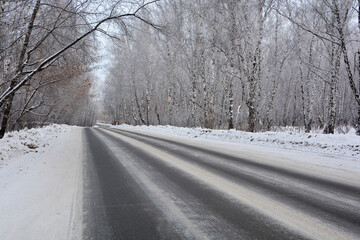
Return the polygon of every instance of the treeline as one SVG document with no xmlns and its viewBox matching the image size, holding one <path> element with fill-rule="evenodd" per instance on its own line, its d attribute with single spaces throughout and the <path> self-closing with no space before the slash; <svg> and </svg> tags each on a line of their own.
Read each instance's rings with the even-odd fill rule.
<svg viewBox="0 0 360 240">
<path fill-rule="evenodd" d="M 149 10 L 146 16 L 158 25 L 162 27 L 160 31 L 145 22 L 133 23 L 134 28 L 112 42 L 113 63 L 109 70 L 104 92 L 104 101 L 105 113 L 109 115 L 112 121 L 118 120 L 122 123 L 155 125 L 164 124 L 179 126 L 229 129 L 234 128 L 253 132 L 272 129 L 277 126 L 300 126 L 309 131 L 313 128 L 321 128 L 326 133 L 333 133 L 336 125 L 355 125 L 360 135 L 360 101 L 359 97 L 360 45 L 359 1 L 347 0 L 309 0 L 305 1 L 289 0 L 198 0 L 194 1 L 176 0 L 161 0 Z"/>
<path fill-rule="evenodd" d="M 115 26 L 127 27 L 127 21 L 133 18 L 143 21 L 147 21 L 141 15 L 151 3 L 147 3 L 141 0 L 126 1 L 96 0 L 77 1 L 68 0 L 0 0 L 0 139 L 4 136 L 6 131 L 41 125 L 45 123 L 62 123 L 91 126 L 96 122 L 96 110 L 97 105 L 92 93 L 92 78 L 90 71 L 96 59 L 96 33 L 108 35 L 101 27 L 110 22 Z"/>
</svg>

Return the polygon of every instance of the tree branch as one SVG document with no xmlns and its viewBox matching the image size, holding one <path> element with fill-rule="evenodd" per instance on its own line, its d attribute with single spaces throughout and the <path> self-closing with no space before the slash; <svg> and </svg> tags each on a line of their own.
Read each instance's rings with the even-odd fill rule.
<svg viewBox="0 0 360 240">
<path fill-rule="evenodd" d="M 128 17 L 134 17 L 149 24 L 154 27 L 156 26 L 145 20 L 136 14 L 139 12 L 139 11 L 149 5 L 159 1 L 160 0 L 155 0 L 146 3 L 141 6 L 136 10 L 132 13 L 122 14 L 115 16 L 110 16 L 99 21 L 95 26 L 67 45 L 49 57 L 43 60 L 35 69 L 31 71 L 17 83 L 18 79 L 20 79 L 22 75 L 21 71 L 17 73 L 11 82 L 17 84 L 14 86 L 10 86 L 0 97 L 0 108 L 5 102 L 9 96 L 13 94 L 36 75 L 37 73 L 42 71 L 48 67 L 60 57 L 60 56 L 85 38 L 94 32 L 97 31 L 100 26 L 106 22 L 117 19 Z M 29 35 L 27 33 L 21 56 L 24 56 L 25 54 L 29 39 Z M 20 63 L 19 67 L 22 68 L 24 67 L 26 63 Z M 29 24 L 29 29 L 32 29 L 32 25 Z M 36 3 L 40 5 L 40 0 Z M 22 57 L 20 60 L 24 58 Z"/>
</svg>

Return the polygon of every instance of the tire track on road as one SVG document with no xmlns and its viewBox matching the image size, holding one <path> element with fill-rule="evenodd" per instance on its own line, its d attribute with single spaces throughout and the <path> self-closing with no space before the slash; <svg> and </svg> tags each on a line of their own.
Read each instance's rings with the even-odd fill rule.
<svg viewBox="0 0 360 240">
<path fill-rule="evenodd" d="M 268 172 L 266 167 L 265 170 L 258 167 L 244 170 L 241 158 L 235 159 L 232 155 L 229 160 L 228 155 L 217 153 L 219 157 L 215 158 L 209 154 L 206 149 L 200 149 L 196 147 L 196 151 L 189 152 L 189 149 L 193 150 L 195 146 L 186 146 L 162 139 L 136 133 L 126 131 L 110 130 L 143 142 L 154 147 L 187 161 L 208 169 L 226 178 L 230 178 L 240 184 L 244 184 L 253 189 L 272 198 L 315 217 L 321 216 L 322 219 L 330 223 L 335 223 L 345 230 L 351 229 L 356 234 L 360 234 L 360 194 L 356 192 L 358 188 L 353 186 L 346 186 L 346 191 L 349 187 L 355 192 L 347 192 L 349 196 L 340 191 L 334 191 L 334 188 L 326 188 L 330 183 L 317 185 L 316 182 L 310 182 L 306 177 L 304 185 L 297 177 L 295 180 L 282 176 L 282 170 L 280 173 Z M 203 153 L 202 155 L 194 153 L 197 151 Z M 316 177 L 309 176 L 310 179 L 316 179 Z M 321 179 L 321 184 L 326 180 Z M 229 162 L 232 164 L 224 164 Z M 341 184 L 336 186 L 343 186 Z"/>
<path fill-rule="evenodd" d="M 176 193 L 177 197 L 176 203 L 180 203 L 179 207 L 182 207 L 183 212 L 200 230 L 200 232 L 205 232 L 205 239 L 305 239 L 307 238 L 273 221 L 273 219 L 266 216 L 254 209 L 221 192 L 215 191 L 206 184 L 199 182 L 199 180 L 185 171 L 181 171 L 177 168 L 164 163 L 163 158 L 152 154 L 140 147 L 136 144 L 105 132 L 101 130 L 96 130 L 106 138 L 110 139 L 111 151 L 118 151 L 113 143 L 117 143 L 117 146 L 125 147 L 131 153 L 131 159 L 137 162 L 141 162 L 141 167 L 140 171 L 147 171 L 144 165 L 150 165 L 156 173 L 160 173 L 163 177 L 161 178 L 157 177 L 152 180 L 155 184 L 161 185 L 160 181 L 172 182 L 183 190 Z M 210 214 L 206 216 L 200 213 L 195 216 L 185 209 L 195 207 L 186 203 L 187 200 L 194 198 L 202 205 L 196 204 L 195 206 Z M 215 225 L 211 222 L 217 220 L 222 221 L 221 224 Z M 202 234 L 196 236 L 196 239 L 203 239 Z M 172 190 L 168 188 L 162 190 L 166 193 Z M 148 185 L 147 181 L 143 181 L 142 185 Z M 140 172 L 133 172 L 136 176 Z M 193 209 L 192 212 L 197 212 L 197 209 Z M 124 165 L 129 165 L 125 162 Z M 229 232 L 232 229 L 233 233 Z M 132 177 L 137 178 L 137 176 Z"/>
<path fill-rule="evenodd" d="M 335 223 L 335 227 L 339 228 L 338 224 L 339 225 L 346 225 L 344 226 L 339 226 L 344 230 L 350 230 L 348 229 L 343 229 L 350 226 L 351 233 L 352 231 L 355 236 L 358 232 L 357 228 L 359 221 L 359 214 L 355 211 L 351 212 L 349 211 L 347 212 L 340 208 L 335 209 L 333 203 L 327 204 L 329 206 L 316 205 L 314 200 L 312 204 L 310 200 L 310 205 L 313 204 L 312 209 L 309 210 L 309 206 L 301 208 L 299 209 L 303 211 L 306 210 L 314 215 L 320 214 L 323 219 L 324 217 L 324 213 L 328 215 L 325 219 L 329 220 L 341 221 L 339 223 Z M 168 143 L 168 141 L 163 139 L 159 139 L 155 137 L 149 137 L 145 135 L 139 134 L 134 134 L 126 132 L 126 133 L 121 132 L 122 135 L 127 135 L 127 137 L 134 138 L 147 144 L 157 148 L 169 153 L 175 154 L 179 157 L 188 161 L 189 159 L 199 165 L 199 161 L 188 155 L 184 154 L 184 150 L 181 147 L 186 144 L 179 143 L 181 144 L 174 143 L 172 140 L 169 144 L 161 145 L 154 143 L 153 139 Z M 268 188 L 272 191 L 277 190 L 277 194 L 280 199 L 285 197 L 293 199 L 297 194 L 297 202 L 300 203 L 305 198 L 301 198 L 301 192 L 297 193 L 293 191 L 291 192 L 283 192 L 287 189 L 282 189 L 282 191 L 280 187 L 280 191 L 276 189 L 280 186 L 278 186 L 271 188 L 271 183 L 266 183 L 262 188 Z M 209 162 L 202 162 L 203 166 L 202 166 L 213 172 L 217 172 L 221 176 L 227 178 L 229 177 L 229 169 L 226 170 L 226 174 L 222 173 L 224 170 L 223 166 L 219 165 L 210 166 L 210 170 L 209 167 Z M 320 184 L 325 187 L 331 183 L 322 184 L 326 181 L 324 179 L 320 179 Z M 204 151 L 203 149 L 192 146 L 186 146 L 193 150 L 194 149 Z M 175 150 L 168 146 L 172 144 L 177 145 Z M 355 188 L 352 186 L 346 186 L 345 190 L 348 190 L 350 188 Z M 225 157 L 229 157 L 221 153 L 216 154 Z M 234 161 L 234 157 L 230 155 L 232 163 Z M 310 179 L 318 179 L 318 178 L 310 176 Z M 324 207 L 319 213 L 319 207 Z M 342 184 L 337 184 L 336 187 L 344 185 Z M 315 208 L 318 212 L 313 213 Z M 281 174 L 285 169 L 281 169 Z M 346 218 L 345 220 L 342 220 L 341 217 Z M 295 174 L 297 178 L 300 175 Z M 242 159 L 240 159 L 240 163 L 242 163 Z M 260 185 L 255 181 L 256 185 Z M 208 152 L 205 148 L 206 154 Z M 151 138 L 151 141 L 147 140 Z M 214 152 L 211 149 L 210 152 Z M 249 177 L 247 175 L 245 179 Z M 119 133 L 118 129 L 116 132 Z M 220 173 L 218 172 L 220 168 Z M 199 158 L 199 155 L 196 156 Z M 268 167 L 265 169 L 268 170 Z M 270 170 L 274 170 L 273 168 Z M 355 195 L 357 194 L 355 191 Z M 238 161 L 239 163 L 239 158 Z M 244 160 L 247 161 L 249 160 Z M 235 176 L 236 178 L 236 173 Z"/>
</svg>

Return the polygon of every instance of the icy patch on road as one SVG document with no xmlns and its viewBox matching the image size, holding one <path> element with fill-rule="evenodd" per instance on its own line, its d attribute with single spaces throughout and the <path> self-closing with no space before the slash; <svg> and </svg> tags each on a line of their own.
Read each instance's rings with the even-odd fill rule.
<svg viewBox="0 0 360 240">
<path fill-rule="evenodd" d="M 64 134 L 69 132 L 76 127 L 72 126 L 53 124 L 42 128 L 24 129 L 19 131 L 15 131 L 6 133 L 3 139 L 0 139 L 0 168 L 8 164 L 8 162 L 18 157 L 31 153 L 40 153 L 44 152 L 51 142 L 59 138 Z"/>
<path fill-rule="evenodd" d="M 315 132 L 309 133 L 305 133 L 293 128 L 284 128 L 277 132 L 270 131 L 266 132 L 253 133 L 235 130 L 216 130 L 200 128 L 188 128 L 168 126 L 142 126 L 120 125 L 117 128 L 136 130 L 143 132 L 156 133 L 198 139 L 219 140 L 225 142 L 260 145 L 265 145 L 271 147 L 276 147 L 311 152 L 315 152 L 329 154 L 333 154 L 350 157 L 355 157 L 360 156 L 360 137 L 355 135 L 355 129 L 351 129 L 347 134 L 323 134 Z"/>
</svg>

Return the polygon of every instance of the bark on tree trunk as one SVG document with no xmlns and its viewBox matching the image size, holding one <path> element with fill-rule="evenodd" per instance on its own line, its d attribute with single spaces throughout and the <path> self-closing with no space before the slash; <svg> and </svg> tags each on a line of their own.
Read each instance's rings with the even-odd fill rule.
<svg viewBox="0 0 360 240">
<path fill-rule="evenodd" d="M 303 74 L 301 67 L 300 68 L 300 69 L 301 86 L 301 90 L 302 106 L 302 112 L 304 124 L 306 134 L 307 133 L 309 133 L 311 129 L 311 128 L 307 112 L 306 110 L 307 106 L 307 101 L 305 99 L 304 83 L 304 79 Z"/>
<path fill-rule="evenodd" d="M 228 120 L 227 118 L 228 125 L 228 129 L 233 129 L 234 127 L 233 121 L 234 115 L 234 101 L 233 90 L 235 70 L 234 65 L 235 65 L 236 43 L 237 32 L 236 19 L 236 12 L 235 14 L 236 6 L 236 1 L 231 1 L 229 6 L 230 8 L 231 24 L 230 39 L 231 48 L 230 57 L 230 62 L 229 60 L 230 68 L 230 75 L 228 78 L 228 96 L 229 100 L 228 113 Z"/>
<path fill-rule="evenodd" d="M 5 108 L 4 111 L 2 120 L 1 125 L 0 134 L 0 138 L 1 140 L 4 136 L 7 128 L 8 122 L 10 115 L 11 111 L 12 103 L 14 96 L 14 94 L 13 94 L 8 98 L 7 102 L 4 107 Z"/>
<path fill-rule="evenodd" d="M 149 119 L 150 103 L 150 80 L 149 82 L 150 77 L 147 77 L 148 81 L 147 79 L 146 91 L 146 95 L 145 93 L 146 97 L 146 125 L 149 126 Z"/>
<path fill-rule="evenodd" d="M 142 123 L 142 124 L 146 124 L 145 120 L 144 119 L 142 114 L 140 105 L 137 93 L 135 82 L 134 77 L 135 79 L 134 73 L 135 75 L 133 68 L 131 70 L 131 82 L 132 80 L 134 94 L 136 106 L 137 108 L 138 115 Z"/>
<path fill-rule="evenodd" d="M 195 73 L 193 73 L 192 90 L 192 104 L 191 117 L 190 121 L 191 125 L 195 127 L 196 125 L 196 112 L 197 108 L 195 103 L 196 103 L 197 94 L 196 93 L 197 89 L 196 78 Z"/>
<path fill-rule="evenodd" d="M 255 131 L 256 113 L 254 103 L 255 93 L 255 89 L 253 92 L 249 94 L 249 98 L 247 102 L 248 112 L 249 110 L 248 123 L 248 130 L 249 132 L 253 132 Z M 254 83 L 250 83 L 250 85 L 254 85 Z M 255 87 L 251 87 L 251 89 L 253 88 Z"/>
<path fill-rule="evenodd" d="M 157 105 L 156 105 L 154 110 L 157 117 L 158 122 L 159 126 L 160 124 L 161 126 L 160 115 L 158 111 Z"/>
<path fill-rule="evenodd" d="M 231 76 L 229 79 L 229 88 L 228 92 L 229 96 L 228 120 L 228 129 L 232 129 L 234 128 L 233 121 L 233 110 L 234 106 L 233 93 L 233 80 Z"/>
<path fill-rule="evenodd" d="M 308 134 L 311 130 L 311 126 L 313 121 L 312 117 L 313 119 L 313 96 L 312 92 L 313 92 L 310 88 L 310 83 L 313 76 L 312 75 L 310 70 L 309 68 L 307 73 L 306 80 L 306 101 L 308 120 L 306 127 L 305 125 L 305 130 Z M 309 58 L 308 65 L 311 66 L 313 65 L 313 46 L 315 37 L 312 37 L 312 39 L 310 43 L 309 52 Z"/>
<path fill-rule="evenodd" d="M 255 132 L 255 126 L 259 119 L 258 112 L 258 107 L 260 95 L 260 91 L 259 86 L 261 78 L 261 59 L 262 53 L 261 48 L 263 37 L 263 31 L 264 23 L 266 16 L 262 14 L 264 14 L 265 1 L 261 0 L 258 3 L 258 7 L 257 12 L 258 14 L 257 19 L 258 27 L 254 53 L 249 55 L 252 56 L 251 72 L 249 78 L 248 76 L 249 82 L 249 98 L 247 102 L 247 106 L 249 111 L 248 122 L 248 131 Z"/>
<path fill-rule="evenodd" d="M 333 44 L 331 57 L 332 69 L 332 73 L 330 83 L 330 91 L 329 102 L 330 110 L 328 123 L 326 125 L 323 132 L 325 134 L 334 134 L 336 115 L 336 100 L 337 86 L 339 79 L 340 63 L 341 57 L 341 53 L 339 49 L 335 49 L 338 47 Z"/>
</svg>

